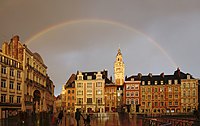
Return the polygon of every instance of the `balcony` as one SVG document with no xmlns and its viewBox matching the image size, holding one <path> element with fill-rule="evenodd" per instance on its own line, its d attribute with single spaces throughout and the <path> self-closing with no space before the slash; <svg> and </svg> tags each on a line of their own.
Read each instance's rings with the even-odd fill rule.
<svg viewBox="0 0 200 126">
<path fill-rule="evenodd" d="M 2 72 L 1 76 L 5 78 L 7 78 L 7 74 L 3 74 Z"/>
<path fill-rule="evenodd" d="M 15 89 L 9 89 L 10 94 L 11 93 L 15 93 Z"/>
<path fill-rule="evenodd" d="M 22 91 L 21 90 L 17 90 L 17 94 L 22 94 Z"/>
<path fill-rule="evenodd" d="M 3 92 L 7 92 L 7 88 L 3 88 L 2 86 L 1 91 Z"/>
</svg>

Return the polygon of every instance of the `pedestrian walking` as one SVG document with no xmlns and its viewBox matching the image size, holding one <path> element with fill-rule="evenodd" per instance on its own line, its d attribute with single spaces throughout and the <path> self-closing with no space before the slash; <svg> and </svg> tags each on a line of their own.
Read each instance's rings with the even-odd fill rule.
<svg viewBox="0 0 200 126">
<path fill-rule="evenodd" d="M 64 111 L 60 111 L 58 117 L 58 124 L 61 123 L 62 124 L 63 112 Z"/>
<path fill-rule="evenodd" d="M 79 126 L 79 124 L 81 113 L 77 107 L 75 114 L 75 118 L 77 123 L 77 126 Z"/>
</svg>

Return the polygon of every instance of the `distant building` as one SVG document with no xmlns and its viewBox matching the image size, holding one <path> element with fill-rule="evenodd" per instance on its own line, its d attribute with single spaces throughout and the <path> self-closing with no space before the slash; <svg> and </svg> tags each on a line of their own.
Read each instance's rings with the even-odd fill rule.
<svg viewBox="0 0 200 126">
<path fill-rule="evenodd" d="M 154 75 L 150 74 L 146 76 L 142 75 L 140 77 L 136 76 L 132 76 L 126 79 L 126 80 L 130 80 L 132 78 L 137 79 L 140 84 L 140 101 L 139 105 L 140 113 L 172 113 L 187 112 L 191 112 L 196 109 L 198 108 L 198 100 L 197 102 L 198 96 L 198 79 L 193 78 L 190 74 L 186 74 L 180 71 L 180 69 L 177 69 L 177 71 L 175 71 L 173 75 L 164 75 L 164 72 L 159 75 Z M 130 103 L 127 99 L 125 96 L 126 104 L 130 104 Z M 127 89 L 127 82 L 125 82 L 126 87 Z M 126 93 L 126 95 L 130 96 L 130 94 Z M 124 92 L 127 92 L 126 88 Z"/>
</svg>

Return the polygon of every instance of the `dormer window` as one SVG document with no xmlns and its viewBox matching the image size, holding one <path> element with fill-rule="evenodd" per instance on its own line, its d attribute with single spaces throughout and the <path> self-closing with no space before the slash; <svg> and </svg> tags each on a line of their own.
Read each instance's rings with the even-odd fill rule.
<svg viewBox="0 0 200 126">
<path fill-rule="evenodd" d="M 168 80 L 168 84 L 172 84 L 172 80 Z"/>
<path fill-rule="evenodd" d="M 78 75 L 78 80 L 83 80 L 83 77 L 80 75 Z"/>
<path fill-rule="evenodd" d="M 152 84 L 150 83 L 152 82 L 148 81 L 148 85 Z"/>
<path fill-rule="evenodd" d="M 142 81 L 142 85 L 145 85 L 145 81 Z"/>
<path fill-rule="evenodd" d="M 187 78 L 188 79 L 190 79 L 190 75 L 188 73 Z"/>
<path fill-rule="evenodd" d="M 131 81 L 134 81 L 134 78 L 131 78 Z"/>
<path fill-rule="evenodd" d="M 92 79 L 92 76 L 87 76 L 87 79 L 90 80 Z"/>
<path fill-rule="evenodd" d="M 155 85 L 157 85 L 157 81 L 155 81 Z"/>
<path fill-rule="evenodd" d="M 174 80 L 174 83 L 177 84 L 178 84 L 178 80 Z"/>
<path fill-rule="evenodd" d="M 161 85 L 163 85 L 163 81 L 161 81 Z"/>
</svg>

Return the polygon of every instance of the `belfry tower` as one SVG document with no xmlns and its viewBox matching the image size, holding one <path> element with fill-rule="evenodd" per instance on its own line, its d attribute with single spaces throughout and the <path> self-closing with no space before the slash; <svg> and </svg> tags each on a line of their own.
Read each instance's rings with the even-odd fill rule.
<svg viewBox="0 0 200 126">
<path fill-rule="evenodd" d="M 120 49 L 119 47 L 118 52 L 116 56 L 116 59 L 114 65 L 114 71 L 115 83 L 118 85 L 123 85 L 124 81 L 124 76 L 125 66 L 123 60 L 122 54 Z"/>
</svg>

